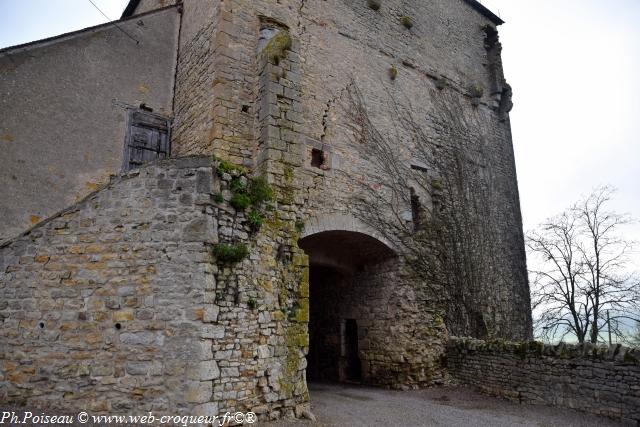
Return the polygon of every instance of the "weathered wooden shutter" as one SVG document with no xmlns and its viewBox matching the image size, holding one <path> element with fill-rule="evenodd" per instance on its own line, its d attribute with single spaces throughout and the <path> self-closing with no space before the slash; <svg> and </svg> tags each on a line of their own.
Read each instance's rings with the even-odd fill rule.
<svg viewBox="0 0 640 427">
<path fill-rule="evenodd" d="M 129 110 L 128 126 L 125 145 L 124 156 L 123 171 L 127 171 L 140 166 L 145 163 L 158 159 L 163 159 L 170 156 L 170 141 L 169 136 L 170 122 L 167 118 L 142 110 Z"/>
</svg>

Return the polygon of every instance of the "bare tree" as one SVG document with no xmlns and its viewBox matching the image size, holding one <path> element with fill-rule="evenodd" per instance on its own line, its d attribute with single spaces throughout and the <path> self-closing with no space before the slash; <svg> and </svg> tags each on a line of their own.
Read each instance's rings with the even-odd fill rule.
<svg viewBox="0 0 640 427">
<path fill-rule="evenodd" d="M 480 112 L 468 103 L 461 103 L 462 96 L 451 89 L 430 92 L 434 107 L 418 118 L 412 112 L 425 109 L 399 104 L 395 96 L 387 96 L 395 128 L 384 134 L 376 126 L 359 89 L 353 83 L 348 89 L 351 119 L 356 146 L 375 172 L 375 185 L 363 180 L 353 200 L 359 218 L 398 247 L 407 263 L 429 288 L 432 296 L 441 297 L 445 312 L 445 322 L 451 334 L 483 337 L 492 336 L 492 324 L 485 316 L 486 284 L 504 280 L 490 259 L 495 252 L 495 237 L 499 231 L 495 213 L 493 172 L 486 164 L 487 128 Z M 409 139 L 413 148 L 409 156 L 399 150 L 397 141 Z"/>
<path fill-rule="evenodd" d="M 609 332 L 623 342 L 628 339 L 628 328 L 640 318 L 640 285 L 636 277 L 629 270 L 629 254 L 633 243 L 620 237 L 621 227 L 629 223 L 631 219 L 607 209 L 615 190 L 609 187 L 601 187 L 558 216 L 549 220 L 527 235 L 527 245 L 533 257 L 531 261 L 538 266 L 531 271 L 534 276 L 533 303 L 534 312 L 538 312 L 536 327 L 542 337 L 548 339 L 563 338 L 568 335 L 575 335 L 580 343 L 587 341 L 594 343 L 608 340 Z"/>
<path fill-rule="evenodd" d="M 633 346 L 640 347 L 640 322 L 637 322 L 635 332 L 631 339 L 631 342 L 630 342 Z"/>
</svg>

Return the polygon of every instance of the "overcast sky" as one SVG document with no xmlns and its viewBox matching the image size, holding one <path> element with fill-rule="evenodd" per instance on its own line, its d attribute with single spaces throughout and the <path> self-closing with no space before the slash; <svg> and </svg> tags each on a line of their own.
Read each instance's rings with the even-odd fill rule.
<svg viewBox="0 0 640 427">
<path fill-rule="evenodd" d="M 511 115 L 525 231 L 531 229 L 546 218 L 555 214 L 598 185 L 610 184 L 620 189 L 615 201 L 616 210 L 640 217 L 640 0 L 483 0 L 484 4 L 502 17 L 507 23 L 500 28 L 505 73 L 514 90 L 514 108 Z M 67 32 L 106 22 L 105 18 L 86 0 L 0 0 L 0 48 Z M 128 0 L 93 0 L 108 17 L 118 19 Z M 640 224 L 630 229 L 628 235 L 640 241 Z"/>
<path fill-rule="evenodd" d="M 522 210 L 525 229 L 530 229 L 561 210 L 598 185 L 609 184 L 619 189 L 614 205 L 616 210 L 640 218 L 640 0 L 482 0 L 484 4 L 507 21 L 500 29 L 505 74 L 514 91 L 514 106 L 511 117 Z M 640 225 L 628 229 L 628 235 L 640 241 Z"/>
</svg>

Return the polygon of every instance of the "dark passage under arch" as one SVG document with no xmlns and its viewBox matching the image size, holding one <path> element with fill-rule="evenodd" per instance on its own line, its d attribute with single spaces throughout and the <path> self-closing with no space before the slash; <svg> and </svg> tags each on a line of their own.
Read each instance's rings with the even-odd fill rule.
<svg viewBox="0 0 640 427">
<path fill-rule="evenodd" d="M 380 280 L 380 270 L 388 269 L 389 262 L 395 258 L 395 252 L 379 240 L 364 233 L 337 230 L 317 233 L 300 239 L 299 246 L 310 256 L 310 317 L 309 328 L 310 344 L 308 356 L 307 377 L 308 381 L 350 381 L 354 382 L 367 381 L 370 373 L 367 354 L 375 337 L 376 325 L 373 318 L 384 286 Z"/>
</svg>

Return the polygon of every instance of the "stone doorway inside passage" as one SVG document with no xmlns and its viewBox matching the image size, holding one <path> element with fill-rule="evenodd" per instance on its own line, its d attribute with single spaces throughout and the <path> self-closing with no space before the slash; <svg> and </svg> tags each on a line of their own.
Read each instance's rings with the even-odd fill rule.
<svg viewBox="0 0 640 427">
<path fill-rule="evenodd" d="M 378 382 L 372 364 L 383 350 L 387 327 L 377 311 L 384 307 L 391 285 L 387 272 L 394 271 L 396 260 L 395 252 L 380 240 L 361 232 L 338 230 L 329 230 L 307 235 L 299 240 L 299 245 L 309 256 L 310 269 L 309 280 L 310 302 L 309 339 L 309 352 L 307 356 L 307 382 L 353 382 L 373 384 Z"/>
</svg>

